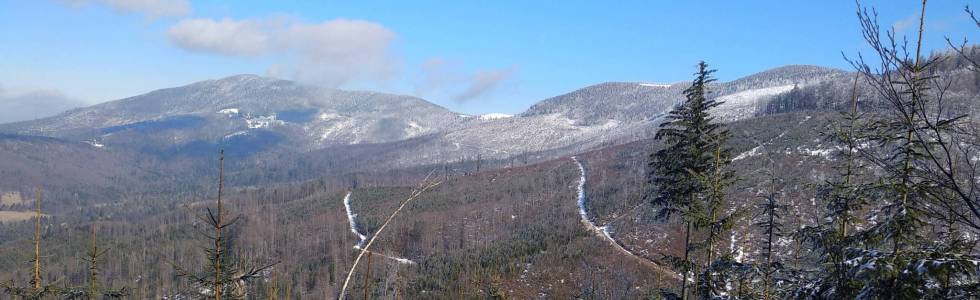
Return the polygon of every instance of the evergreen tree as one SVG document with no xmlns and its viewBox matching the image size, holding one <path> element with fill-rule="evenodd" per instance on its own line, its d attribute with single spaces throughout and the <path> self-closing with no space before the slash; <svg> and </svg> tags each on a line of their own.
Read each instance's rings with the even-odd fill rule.
<svg viewBox="0 0 980 300">
<path fill-rule="evenodd" d="M 664 142 L 664 147 L 651 155 L 649 179 L 652 189 L 648 196 L 653 206 L 658 209 L 657 218 L 667 219 L 673 216 L 679 216 L 685 227 L 684 257 L 666 256 L 682 274 L 681 297 L 686 299 L 688 290 L 688 279 L 694 267 L 691 258 L 691 253 L 695 248 L 691 240 L 695 230 L 713 226 L 718 220 L 714 210 L 719 199 L 719 195 L 712 192 L 722 191 L 722 186 L 726 179 L 721 175 L 729 173 L 719 171 L 721 166 L 730 161 L 727 157 L 729 151 L 723 146 L 728 134 L 708 111 L 721 104 L 713 99 L 709 99 L 707 86 L 714 81 L 711 75 L 714 71 L 708 68 L 706 63 L 700 61 L 693 85 L 684 91 L 686 100 L 671 111 L 665 118 L 669 121 L 661 123 L 655 138 Z M 718 183 L 717 189 L 709 190 L 711 183 Z"/>
</svg>

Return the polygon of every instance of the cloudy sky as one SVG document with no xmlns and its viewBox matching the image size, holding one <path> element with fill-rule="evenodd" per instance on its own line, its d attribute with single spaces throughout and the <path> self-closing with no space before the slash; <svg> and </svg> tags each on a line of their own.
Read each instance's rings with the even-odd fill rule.
<svg viewBox="0 0 980 300">
<path fill-rule="evenodd" d="M 847 69 L 841 54 L 855 55 L 864 49 L 857 26 L 854 1 L 696 1 L 554 1 L 257 1 L 121 0 L 0 0 L 0 122 L 45 116 L 64 109 L 136 95 L 156 89 L 245 73 L 259 74 L 337 88 L 370 90 L 415 95 L 463 113 L 519 112 L 539 100 L 592 84 L 608 81 L 674 82 L 687 79 L 697 61 L 704 59 L 717 68 L 720 79 L 728 80 L 785 64 L 811 64 Z M 927 12 L 927 50 L 945 48 L 945 35 L 958 40 L 978 32 L 962 10 L 969 1 L 947 0 L 931 2 Z M 912 34 L 919 1 L 867 1 L 877 8 L 882 25 L 895 27 L 901 34 Z"/>
</svg>

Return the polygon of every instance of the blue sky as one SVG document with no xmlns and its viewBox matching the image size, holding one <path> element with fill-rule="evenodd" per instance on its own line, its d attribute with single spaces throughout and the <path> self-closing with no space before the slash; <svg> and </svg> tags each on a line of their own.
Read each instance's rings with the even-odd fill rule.
<svg viewBox="0 0 980 300">
<path fill-rule="evenodd" d="M 585 86 L 606 81 L 674 82 L 688 79 L 697 61 L 703 59 L 717 69 L 720 80 L 729 80 L 785 64 L 811 64 L 847 69 L 840 52 L 851 54 L 864 50 L 852 1 L 562 1 L 196 1 L 174 0 L 0 0 L 0 102 L 39 91 L 87 103 L 109 101 L 161 88 L 244 73 L 259 74 L 348 89 L 362 89 L 416 95 L 462 113 L 519 112 L 535 102 Z M 932 1 L 927 9 L 926 49 L 945 49 L 944 35 L 958 40 L 979 32 L 962 10 L 969 0 Z M 867 1 L 867 5 L 877 7 L 883 26 L 896 26 L 900 33 L 911 34 L 919 1 Z"/>
</svg>

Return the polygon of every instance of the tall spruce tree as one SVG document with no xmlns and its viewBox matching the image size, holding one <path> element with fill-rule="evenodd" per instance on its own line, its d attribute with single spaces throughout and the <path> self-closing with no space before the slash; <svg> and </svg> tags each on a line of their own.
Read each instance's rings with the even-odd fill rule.
<svg viewBox="0 0 980 300">
<path fill-rule="evenodd" d="M 715 70 L 709 69 L 707 64 L 702 61 L 698 65 L 692 85 L 684 91 L 685 101 L 672 110 L 666 117 L 667 121 L 661 124 L 655 138 L 664 142 L 664 147 L 651 155 L 648 178 L 652 188 L 648 197 L 654 207 L 658 210 L 657 217 L 664 220 L 678 215 L 685 227 L 684 257 L 665 256 L 682 274 L 681 297 L 686 299 L 688 292 L 688 280 L 695 266 L 691 259 L 692 253 L 697 248 L 691 239 L 696 231 L 715 226 L 720 219 L 718 213 L 719 200 L 724 198 L 723 192 L 729 173 L 720 169 L 730 161 L 728 151 L 724 144 L 728 135 L 727 131 L 710 115 L 709 110 L 721 104 L 713 99 L 708 98 L 709 92 L 707 86 L 714 81 L 711 75 Z M 703 245 L 713 245 L 712 233 L 716 230 L 710 229 L 709 238 Z"/>
</svg>

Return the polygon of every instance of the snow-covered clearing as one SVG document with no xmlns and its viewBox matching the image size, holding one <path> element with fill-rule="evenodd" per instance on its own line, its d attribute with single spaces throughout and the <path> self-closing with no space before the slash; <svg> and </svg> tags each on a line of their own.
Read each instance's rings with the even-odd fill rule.
<svg viewBox="0 0 980 300">
<path fill-rule="evenodd" d="M 358 238 L 358 242 L 353 248 L 360 250 L 367 241 L 367 236 L 363 233 L 361 233 L 357 227 L 356 219 L 356 215 L 353 211 L 351 204 L 351 198 L 352 192 L 348 192 L 345 196 L 343 200 L 347 216 L 349 221 L 351 232 L 355 234 Z M 377 255 L 394 260 L 400 263 L 407 264 L 416 264 L 414 261 L 404 258 L 390 256 L 372 251 L 368 251 L 373 255 Z"/>
<path fill-rule="evenodd" d="M 722 104 L 712 109 L 712 113 L 725 121 L 733 121 L 742 119 L 753 116 L 759 109 L 761 101 L 770 97 L 790 91 L 796 86 L 792 85 L 786 85 L 744 90 L 715 98 L 716 101 L 722 102 Z"/>
<path fill-rule="evenodd" d="M 757 156 L 763 154 L 759 151 L 763 149 L 763 145 L 760 145 L 753 148 L 748 151 L 744 152 L 733 158 L 733 161 L 737 161 L 745 158 Z"/>
<path fill-rule="evenodd" d="M 602 226 L 597 226 L 589 217 L 587 213 L 587 199 L 585 191 L 586 177 L 586 173 L 583 164 L 574 156 L 571 158 L 576 164 L 580 171 L 580 179 L 577 190 L 578 192 L 577 202 L 582 223 L 591 231 L 601 238 L 605 240 L 616 249 L 625 254 L 672 277 L 680 279 L 680 275 L 670 270 L 665 268 L 654 262 L 645 258 L 641 257 L 626 249 L 618 242 L 613 238 L 608 225 Z"/>
<path fill-rule="evenodd" d="M 237 108 L 225 108 L 227 109 L 222 109 L 217 112 L 220 114 L 231 115 L 235 115 L 239 114 L 239 109 Z"/>
<path fill-rule="evenodd" d="M 267 128 L 273 125 L 282 125 L 283 121 L 277 119 L 276 115 L 275 114 L 268 116 L 255 116 L 249 115 L 245 117 L 245 120 L 249 129 Z"/>
<path fill-rule="evenodd" d="M 719 97 L 716 101 L 725 102 L 721 106 L 723 107 L 727 105 L 730 106 L 754 104 L 765 97 L 772 96 L 787 92 L 793 89 L 795 85 L 789 84 L 791 85 L 785 85 L 745 90 Z"/>
<path fill-rule="evenodd" d="M 503 119 L 512 118 L 513 116 L 514 115 L 499 113 L 487 113 L 489 114 L 484 114 L 479 116 L 479 119 L 484 120 L 492 120 Z"/>
</svg>

